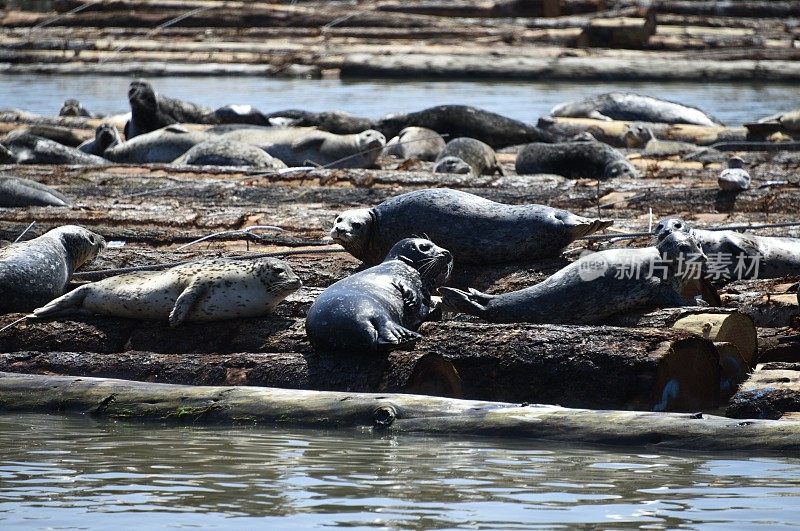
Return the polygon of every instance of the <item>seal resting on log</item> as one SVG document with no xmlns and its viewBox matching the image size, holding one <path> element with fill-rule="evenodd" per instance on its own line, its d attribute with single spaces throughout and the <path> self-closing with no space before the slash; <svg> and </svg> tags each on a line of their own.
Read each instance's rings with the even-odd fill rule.
<svg viewBox="0 0 800 531">
<path fill-rule="evenodd" d="M 391 351 L 409 346 L 422 336 L 416 331 L 435 309 L 430 294 L 448 279 L 453 263 L 452 254 L 428 240 L 419 238 L 407 238 L 396 243 L 382 263 L 338 281 L 323 291 L 310 308 L 305 323 L 307 335 L 315 349 L 322 351 L 373 354 Z"/>
<path fill-rule="evenodd" d="M 259 146 L 269 154 L 291 167 L 305 166 L 311 164 L 333 168 L 369 168 L 374 166 L 376 161 L 382 152 L 386 142 L 384 135 L 374 130 L 367 130 L 357 134 L 341 135 L 313 129 L 307 133 L 299 135 L 296 139 L 284 141 L 277 140 L 270 144 Z M 291 135 L 291 130 L 287 130 L 286 134 Z"/>
<path fill-rule="evenodd" d="M 86 284 L 34 311 L 33 318 L 46 318 L 77 314 L 97 314 L 136 319 L 168 320 L 172 328 L 188 321 L 202 322 L 260 316 L 271 313 L 280 302 L 301 287 L 302 283 L 287 264 L 274 258 L 261 258 L 249 260 L 210 259 L 179 265 L 165 271 L 133 272 L 111 277 L 95 283 Z"/>
<path fill-rule="evenodd" d="M 123 142 L 123 141 L 116 127 L 107 123 L 103 123 L 96 128 L 94 139 L 88 140 L 78 145 L 78 149 L 85 153 L 102 157 L 106 149 L 117 146 Z"/>
<path fill-rule="evenodd" d="M 479 140 L 463 137 L 454 139 L 448 142 L 436 161 L 434 172 L 439 173 L 448 173 L 469 174 L 474 176 L 499 174 L 504 176 L 504 171 L 497 161 L 495 152 L 490 146 Z"/>
<path fill-rule="evenodd" d="M 287 167 L 282 161 L 271 156 L 263 150 L 253 145 L 237 141 L 221 139 L 205 141 L 195 145 L 185 153 L 171 163 L 179 165 L 204 165 L 249 167 L 271 169 L 281 169 Z"/>
<path fill-rule="evenodd" d="M 589 97 L 582 100 L 564 103 L 556 106 L 550 111 L 550 115 L 560 117 L 589 118 L 611 121 L 612 120 L 654 122 L 659 123 L 681 123 L 712 127 L 724 125 L 721 121 L 697 108 L 670 101 L 648 96 L 624 92 L 610 92 Z"/>
<path fill-rule="evenodd" d="M 85 153 L 77 148 L 66 146 L 53 140 L 26 133 L 19 134 L 13 131 L 3 139 L 2 143 L 14 157 L 18 164 L 59 164 L 82 165 L 101 165 L 110 163 L 107 159 Z"/>
<path fill-rule="evenodd" d="M 681 291 L 694 272 L 691 267 L 680 272 L 680 265 L 693 256 L 701 263 L 705 258 L 699 245 L 691 236 L 683 233 L 676 233 L 666 238 L 655 247 L 632 249 L 613 249 L 597 252 L 583 257 L 562 269 L 538 284 L 522 290 L 496 295 L 490 295 L 471 289 L 467 292 L 453 288 L 440 288 L 445 308 L 477 316 L 491 322 L 524 322 L 546 324 L 594 324 L 613 315 L 646 308 L 688 306 L 697 305 L 696 300 L 687 300 L 681 295 Z"/>
<path fill-rule="evenodd" d="M 130 83 L 128 94 L 129 103 L 131 108 L 131 117 L 125 128 L 124 135 L 128 139 L 177 123 L 216 123 L 213 110 L 196 104 L 162 96 L 157 94 L 149 82 L 142 80 L 135 80 Z"/>
<path fill-rule="evenodd" d="M 469 193 L 443 188 L 414 191 L 391 198 L 374 207 L 348 210 L 338 216 L 330 232 L 331 237 L 352 255 L 368 264 L 378 264 L 397 241 L 422 234 L 450 251 L 457 263 L 484 265 L 546 258 L 558 256 L 564 248 L 577 238 L 594 233 L 611 225 L 613 221 L 581 217 L 564 210 L 541 205 L 509 205 L 495 202 Z"/>
<path fill-rule="evenodd" d="M 521 175 L 527 174 L 550 173 L 572 178 L 608 179 L 618 177 L 637 178 L 638 174 L 634 167 L 621 152 L 606 144 L 596 141 L 586 140 L 555 143 L 532 143 L 525 146 L 519 151 L 515 164 L 516 172 Z"/>
<path fill-rule="evenodd" d="M 77 99 L 66 99 L 59 111 L 59 116 L 72 117 L 76 117 L 97 118 L 98 116 L 94 113 L 87 110 L 82 105 Z"/>
<path fill-rule="evenodd" d="M 800 274 L 800 239 L 784 237 L 771 237 L 745 234 L 729 230 L 717 231 L 694 229 L 680 218 L 665 218 L 658 223 L 655 229 L 656 241 L 661 241 L 673 233 L 678 232 L 690 235 L 699 242 L 708 259 L 705 270 L 706 278 L 713 281 L 723 281 L 762 278 L 775 278 Z"/>
<path fill-rule="evenodd" d="M 701 148 L 694 144 L 687 142 L 660 140 L 656 137 L 651 128 L 642 124 L 634 123 L 629 125 L 624 137 L 626 143 L 629 148 L 642 148 L 645 155 L 656 156 L 663 156 L 684 155 L 702 152 L 709 151 L 709 148 Z"/>
<path fill-rule="evenodd" d="M 27 179 L 10 176 L 0 176 L 0 207 L 52 206 L 61 207 L 67 207 L 71 206 L 69 200 L 63 195 L 57 191 L 43 184 Z"/>
<path fill-rule="evenodd" d="M 94 259 L 105 246 L 103 237 L 79 226 L 67 225 L 52 230 L 32 240 L 16 243 L 0 249 L 0 291 L 3 295 L 0 299 L 0 313 L 27 312 L 62 295 L 75 270 L 82 265 Z"/>
<path fill-rule="evenodd" d="M 196 145 L 210 139 L 209 135 L 203 132 L 190 131 L 179 125 L 173 125 L 143 134 L 107 149 L 103 152 L 103 157 L 111 161 L 121 163 L 170 163 Z"/>
<path fill-rule="evenodd" d="M 718 185 L 721 190 L 726 191 L 740 192 L 750 188 L 751 178 L 749 173 L 744 168 L 745 163 L 743 159 L 739 157 L 731 157 L 728 162 L 728 168 L 723 170 L 718 177 Z"/>
<path fill-rule="evenodd" d="M 407 114 L 391 114 L 376 122 L 375 129 L 380 131 L 388 138 L 398 135 L 401 130 L 409 126 L 424 127 L 453 138 L 466 137 L 477 139 L 489 145 L 495 149 L 532 142 L 552 142 L 556 140 L 552 134 L 535 126 L 494 113 L 473 107 L 461 105 L 442 105 Z"/>
<path fill-rule="evenodd" d="M 388 156 L 394 156 L 404 160 L 413 159 L 432 162 L 438 159 L 440 153 L 445 149 L 446 144 L 443 138 L 435 131 L 422 127 L 407 127 L 400 131 L 398 135 L 392 138 L 387 142 L 384 154 Z"/>
</svg>

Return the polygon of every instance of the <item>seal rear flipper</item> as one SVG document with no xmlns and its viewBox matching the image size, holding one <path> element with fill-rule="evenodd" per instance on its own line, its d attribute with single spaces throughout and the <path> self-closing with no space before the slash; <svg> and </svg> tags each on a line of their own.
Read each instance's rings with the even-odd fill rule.
<svg viewBox="0 0 800 531">
<path fill-rule="evenodd" d="M 442 303 L 445 309 L 449 311 L 464 313 L 481 317 L 485 317 L 486 308 L 491 296 L 472 289 L 467 292 L 454 288 L 442 287 L 438 289 L 442 296 Z"/>
<path fill-rule="evenodd" d="M 86 296 L 86 287 L 82 286 L 62 296 L 57 298 L 40 308 L 35 309 L 32 314 L 26 316 L 30 319 L 40 319 L 80 313 L 88 313 L 80 308 Z"/>
<path fill-rule="evenodd" d="M 183 323 L 193 308 L 195 304 L 206 291 L 207 285 L 201 281 L 194 280 L 187 286 L 177 299 L 173 308 L 169 316 L 169 323 L 170 327 L 176 327 Z"/>
<path fill-rule="evenodd" d="M 589 219 L 578 216 L 574 216 L 573 220 L 563 220 L 565 225 L 569 227 L 569 232 L 573 239 L 579 238 L 593 234 L 606 228 L 613 225 L 614 221 L 605 219 Z"/>
<path fill-rule="evenodd" d="M 378 347 L 384 350 L 396 350 L 411 346 L 418 340 L 422 338 L 420 334 L 404 327 L 390 320 L 386 321 L 376 326 L 377 338 L 376 343 Z"/>
</svg>

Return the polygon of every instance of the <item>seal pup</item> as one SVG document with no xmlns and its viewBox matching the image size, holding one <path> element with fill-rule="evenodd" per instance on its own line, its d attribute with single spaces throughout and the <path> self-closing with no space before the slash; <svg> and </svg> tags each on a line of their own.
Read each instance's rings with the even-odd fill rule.
<svg viewBox="0 0 800 531">
<path fill-rule="evenodd" d="M 643 154 L 653 156 L 662 156 L 685 155 L 709 150 L 709 148 L 702 148 L 687 142 L 659 140 L 650 128 L 644 125 L 634 123 L 629 125 L 624 135 L 625 142 L 629 148 L 643 148 Z"/>
<path fill-rule="evenodd" d="M 12 244 L 0 250 L 0 298 L 0 313 L 27 312 L 62 295 L 75 270 L 84 264 L 94 259 L 105 246 L 105 240 L 99 235 L 79 226 L 67 225 L 59 227 L 31 240 Z"/>
<path fill-rule="evenodd" d="M 47 318 L 78 314 L 96 314 L 135 319 L 167 320 L 172 328 L 186 322 L 204 322 L 266 315 L 272 312 L 278 304 L 303 285 L 286 263 L 273 258 L 260 258 L 248 260 L 210 259 L 179 265 L 164 271 L 132 272 L 84 285 L 34 311 L 33 318 Z"/>
<path fill-rule="evenodd" d="M 101 165 L 110 163 L 107 159 L 85 153 L 77 148 L 66 146 L 58 142 L 49 139 L 26 133 L 20 134 L 12 131 L 3 141 L 3 145 L 11 152 L 19 164 L 59 164 L 82 165 Z"/>
<path fill-rule="evenodd" d="M 591 118 L 608 121 L 613 120 L 638 121 L 662 123 L 682 123 L 713 127 L 724 125 L 721 121 L 697 108 L 670 101 L 648 96 L 625 92 L 611 92 L 593 96 L 580 100 L 561 104 L 556 106 L 550 111 L 550 115 L 560 117 Z"/>
<path fill-rule="evenodd" d="M 521 175 L 528 174 L 548 173 L 560 175 L 569 178 L 579 178 L 606 179 L 618 177 L 634 178 L 638 177 L 638 173 L 634 167 L 621 152 L 604 143 L 596 141 L 573 141 L 550 144 L 544 143 L 530 143 L 520 149 L 515 164 L 516 172 Z"/>
<path fill-rule="evenodd" d="M 59 116 L 72 117 L 78 117 L 97 118 L 96 114 L 91 112 L 84 108 L 80 102 L 76 99 L 66 99 L 59 111 Z"/>
<path fill-rule="evenodd" d="M 104 151 L 103 157 L 111 161 L 121 163 L 170 163 L 198 144 L 211 138 L 206 132 L 190 131 L 179 125 L 172 125 L 151 132 L 139 135 L 118 145 L 109 148 Z"/>
<path fill-rule="evenodd" d="M 119 132 L 115 126 L 107 123 L 103 123 L 96 128 L 94 139 L 87 140 L 78 146 L 79 150 L 92 155 L 103 156 L 106 149 L 119 145 L 123 142 Z"/>
<path fill-rule="evenodd" d="M 718 177 L 718 185 L 721 190 L 739 192 L 749 189 L 751 180 L 750 174 L 744 168 L 745 163 L 743 159 L 739 157 L 731 157 L 728 162 L 728 168 L 723 170 Z"/>
<path fill-rule="evenodd" d="M 390 139 L 387 143 L 384 152 L 385 156 L 393 156 L 405 160 L 410 159 L 414 159 L 431 162 L 436 160 L 444 149 L 446 144 L 441 135 L 435 131 L 421 127 L 407 127 L 400 131 L 398 135 Z"/>
<path fill-rule="evenodd" d="M 279 169 L 287 168 L 285 164 L 278 159 L 274 158 L 258 147 L 245 143 L 222 139 L 206 140 L 197 144 L 171 163 L 181 165 L 243 166 L 256 168 Z"/>
<path fill-rule="evenodd" d="M 17 177 L 0 175 L 0 207 L 54 206 L 59 207 L 67 207 L 71 206 L 69 200 L 63 195 L 57 191 L 43 184 L 27 179 Z"/>
<path fill-rule="evenodd" d="M 631 249 L 611 249 L 589 254 L 568 265 L 536 285 L 510 293 L 491 295 L 472 289 L 467 292 L 453 288 L 440 288 L 445 308 L 477 316 L 491 322 L 521 322 L 559 324 L 594 324 L 614 314 L 649 308 L 697 305 L 695 300 L 685 299 L 681 294 L 684 285 L 692 280 L 689 267 L 681 273 L 678 263 L 692 257 L 702 263 L 705 258 L 699 245 L 691 236 L 681 233 L 674 233 L 654 247 Z"/>
<path fill-rule="evenodd" d="M 770 237 L 741 233 L 729 230 L 719 231 L 695 229 L 680 218 L 673 217 L 661 219 L 654 230 L 656 241 L 660 241 L 676 231 L 690 235 L 700 243 L 704 252 L 709 258 L 706 268 L 706 278 L 712 281 L 723 281 L 762 278 L 775 278 L 800 274 L 800 239 L 785 237 Z"/>
<path fill-rule="evenodd" d="M 367 130 L 358 134 L 338 135 L 324 131 L 314 130 L 290 142 L 276 142 L 271 144 L 259 146 L 272 156 L 281 160 L 290 167 L 305 166 L 311 164 L 333 168 L 369 168 L 374 166 L 386 143 L 386 139 L 380 132 L 373 130 Z"/>
<path fill-rule="evenodd" d="M 415 191 L 393 197 L 374 207 L 348 210 L 337 216 L 329 235 L 353 256 L 370 265 L 379 263 L 397 240 L 423 234 L 452 253 L 457 263 L 484 265 L 555 257 L 576 238 L 592 234 L 611 225 L 613 221 L 580 217 L 564 210 L 541 205 L 510 205 L 499 203 L 465 192 L 442 188 Z"/>
<path fill-rule="evenodd" d="M 447 143 L 437 159 L 437 163 L 434 169 L 434 173 L 467 173 L 474 176 L 499 174 L 506 175 L 497 161 L 495 152 L 490 146 L 479 140 L 463 137 L 454 139 Z"/>
<path fill-rule="evenodd" d="M 495 149 L 532 142 L 554 142 L 555 138 L 551 133 L 535 126 L 478 108 L 461 105 L 442 105 L 407 114 L 390 114 L 377 122 L 374 128 L 380 131 L 388 138 L 398 135 L 401 130 L 410 126 L 424 127 L 436 131 L 442 135 L 447 134 L 449 138 L 466 137 L 477 139 L 489 145 Z"/>
<path fill-rule="evenodd" d="M 314 348 L 321 351 L 372 354 L 386 352 L 408 346 L 421 337 L 416 331 L 423 322 L 428 319 L 434 307 L 431 297 L 432 292 L 447 280 L 452 269 L 453 259 L 448 251 L 437 246 L 427 239 L 407 238 L 396 243 L 380 264 L 340 280 L 324 290 L 311 306 L 306 319 L 306 333 Z"/>
</svg>

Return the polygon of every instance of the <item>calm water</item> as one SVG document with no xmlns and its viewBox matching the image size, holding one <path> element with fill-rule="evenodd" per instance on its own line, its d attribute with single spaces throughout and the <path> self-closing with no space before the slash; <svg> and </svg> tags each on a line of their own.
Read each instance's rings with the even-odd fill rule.
<svg viewBox="0 0 800 531">
<path fill-rule="evenodd" d="M 612 90 L 626 90 L 668 99 L 699 107 L 729 124 L 736 124 L 800 106 L 800 87 L 790 85 L 708 83 L 702 84 L 677 83 L 525 82 L 480 83 L 435 81 L 399 81 L 282 80 L 253 77 L 164 77 L 151 79 L 157 90 L 166 95 L 196 102 L 214 108 L 231 103 L 248 103 L 266 112 L 295 108 L 314 111 L 342 110 L 358 115 L 376 118 L 392 112 L 411 112 L 435 105 L 455 103 L 473 105 L 533 123 L 558 103 Z M 103 113 L 128 112 L 127 95 L 128 77 L 87 76 L 0 75 L 0 108 L 19 108 L 42 114 L 56 114 L 66 98 L 77 98 L 91 111 Z"/>
<path fill-rule="evenodd" d="M 417 436 L 381 437 L 349 431 L 333 432 L 157 426 L 122 423 L 98 423 L 88 419 L 38 415 L 0 416 L 0 529 L 164 529 L 187 528 L 286 529 L 319 527 L 430 529 L 524 529 L 595 524 L 604 527 L 753 529 L 758 528 L 796 528 L 800 523 L 800 458 L 711 457 L 697 454 L 653 455 L 478 438 L 450 439 Z"/>
</svg>

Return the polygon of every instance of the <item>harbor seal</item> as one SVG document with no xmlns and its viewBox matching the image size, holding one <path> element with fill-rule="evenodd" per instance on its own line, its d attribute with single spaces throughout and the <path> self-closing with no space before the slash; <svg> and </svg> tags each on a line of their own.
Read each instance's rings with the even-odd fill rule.
<svg viewBox="0 0 800 531">
<path fill-rule="evenodd" d="M 495 149 L 532 142 L 552 142 L 556 140 L 552 134 L 535 126 L 478 108 L 461 105 L 442 105 L 407 114 L 391 114 L 378 121 L 374 128 L 380 131 L 388 138 L 398 135 L 401 130 L 409 126 L 426 127 L 450 138 L 467 137 L 482 141 Z"/>
<path fill-rule="evenodd" d="M 261 316 L 271 313 L 282 300 L 301 287 L 301 282 L 286 263 L 273 258 L 261 258 L 249 260 L 211 259 L 179 265 L 165 271 L 134 272 L 107 278 L 97 282 L 84 285 L 32 312 L 34 318 L 49 318 L 77 314 L 96 314 L 126 318 L 164 320 L 174 327 L 186 322 L 203 322 Z"/>
<path fill-rule="evenodd" d="M 656 156 L 669 156 L 690 154 L 710 150 L 706 147 L 702 148 L 692 143 L 676 141 L 660 140 L 656 137 L 651 128 L 642 124 L 634 123 L 629 125 L 624 135 L 625 143 L 630 148 L 642 148 L 643 155 Z"/>
<path fill-rule="evenodd" d="M 607 179 L 619 177 L 634 178 L 638 177 L 638 172 L 622 153 L 608 145 L 597 141 L 572 141 L 557 143 L 534 143 L 528 144 L 521 148 L 517 156 L 515 166 L 517 173 L 521 175 L 526 174 L 549 173 L 571 178 Z"/>
<path fill-rule="evenodd" d="M 367 130 L 358 134 L 338 135 L 324 131 L 313 130 L 290 142 L 275 142 L 271 144 L 259 146 L 272 156 L 279 159 L 290 167 L 305 166 L 311 164 L 333 168 L 369 168 L 374 166 L 386 143 L 385 137 L 379 132 L 374 130 Z"/>
<path fill-rule="evenodd" d="M 436 160 L 446 145 L 444 139 L 435 131 L 421 127 L 407 127 L 400 131 L 398 135 L 390 139 L 387 143 L 384 152 L 385 156 L 394 156 L 403 160 L 414 159 L 431 162 Z"/>
<path fill-rule="evenodd" d="M 479 140 L 463 137 L 454 139 L 447 143 L 437 159 L 434 173 L 466 173 L 474 176 L 499 174 L 504 176 L 504 171 L 497 161 L 495 152 L 490 146 Z"/>
<path fill-rule="evenodd" d="M 705 277 L 712 281 L 726 282 L 732 280 L 763 278 L 775 278 L 800 274 L 800 239 L 784 237 L 769 237 L 741 233 L 729 230 L 715 231 L 694 229 L 682 219 L 673 217 L 662 219 L 655 228 L 655 241 L 661 241 L 674 232 L 680 232 L 690 235 L 699 242 L 708 259 L 705 269 Z"/>
<path fill-rule="evenodd" d="M 123 142 L 119 132 L 115 126 L 107 123 L 103 123 L 96 128 L 94 139 L 88 140 L 78 145 L 78 149 L 85 153 L 102 157 L 106 149 L 117 146 Z"/>
<path fill-rule="evenodd" d="M 256 168 L 277 169 L 287 168 L 285 164 L 278 159 L 274 158 L 258 147 L 245 143 L 222 139 L 214 139 L 205 141 L 195 145 L 185 153 L 173 161 L 173 164 L 183 165 L 243 166 Z"/>
<path fill-rule="evenodd" d="M 266 117 L 270 124 L 275 125 L 282 123 L 287 123 L 294 127 L 314 127 L 321 130 L 340 135 L 351 134 L 356 134 L 369 129 L 375 129 L 375 121 L 367 118 L 358 117 L 343 111 L 311 112 L 296 110 L 288 110 L 267 114 Z"/>
<path fill-rule="evenodd" d="M 110 163 L 107 159 L 85 153 L 77 148 L 66 146 L 56 141 L 30 134 L 11 132 L 1 143 L 13 154 L 18 164 L 59 164 L 82 165 L 101 165 Z"/>
<path fill-rule="evenodd" d="M 31 180 L 17 177 L 0 175 L 0 207 L 54 206 L 59 207 L 69 207 L 70 203 L 68 199 L 57 191 L 47 186 Z"/>
<path fill-rule="evenodd" d="M 209 135 L 203 132 L 190 131 L 179 125 L 172 125 L 160 129 L 139 135 L 120 144 L 107 149 L 103 152 L 103 157 L 111 161 L 119 163 L 170 163 L 196 145 L 210 139 Z"/>
<path fill-rule="evenodd" d="M 59 116 L 72 117 L 76 117 L 97 118 L 96 114 L 91 112 L 84 108 L 80 102 L 76 99 L 66 99 L 59 111 Z"/>
<path fill-rule="evenodd" d="M 450 251 L 458 264 L 488 264 L 540 259 L 558 256 L 564 248 L 577 238 L 594 233 L 611 225 L 612 221 L 582 217 L 563 210 L 541 205 L 510 205 L 498 203 L 469 193 L 443 188 L 414 191 L 391 198 L 372 208 L 362 208 L 345 211 L 336 218 L 330 234 L 334 241 L 342 245 L 350 254 L 368 264 L 378 264 L 394 244 L 401 239 L 423 235 Z"/>
<path fill-rule="evenodd" d="M 728 168 L 723 170 L 718 177 L 718 185 L 721 190 L 726 191 L 740 192 L 749 189 L 751 181 L 750 175 L 744 168 L 745 163 L 743 159 L 739 157 L 731 157 L 728 162 Z"/>
<path fill-rule="evenodd" d="M 428 319 L 434 307 L 431 297 L 432 292 L 446 281 L 452 269 L 453 260 L 449 252 L 424 239 L 408 238 L 397 242 L 380 264 L 340 280 L 324 290 L 309 309 L 305 323 L 307 336 L 316 350 L 357 354 L 375 354 L 406 347 L 421 337 L 416 331 L 423 322 Z"/>
<path fill-rule="evenodd" d="M 577 260 L 536 285 L 517 291 L 496 295 L 490 295 L 471 289 L 467 292 L 453 288 L 441 288 L 444 308 L 475 315 L 491 322 L 520 322 L 562 324 L 592 324 L 600 322 L 611 315 L 649 308 L 697 305 L 696 301 L 683 298 L 681 294 L 684 285 L 692 280 L 687 267 L 681 275 L 678 264 L 687 257 L 694 257 L 701 262 L 704 258 L 699 245 L 690 235 L 676 233 L 658 243 L 657 247 L 613 249 L 592 253 Z"/>
<path fill-rule="evenodd" d="M 99 235 L 79 226 L 67 225 L 59 227 L 31 240 L 12 244 L 0 249 L 0 296 L 0 313 L 27 312 L 62 295 L 75 270 L 84 264 L 94 259 L 105 246 L 105 240 Z"/>
<path fill-rule="evenodd" d="M 564 103 L 556 106 L 550 111 L 550 115 L 560 117 L 591 118 L 602 120 L 615 120 L 691 124 L 711 127 L 724 125 L 721 121 L 697 108 L 670 101 L 648 96 L 624 92 L 610 92 L 589 97 L 582 100 Z"/>
<path fill-rule="evenodd" d="M 143 134 L 177 123 L 189 123 L 212 124 L 218 121 L 212 109 L 189 102 L 167 97 L 157 93 L 149 82 L 142 80 L 135 80 L 130 83 L 128 95 L 131 112 L 131 117 L 125 128 L 124 134 L 127 140 Z"/>
</svg>

